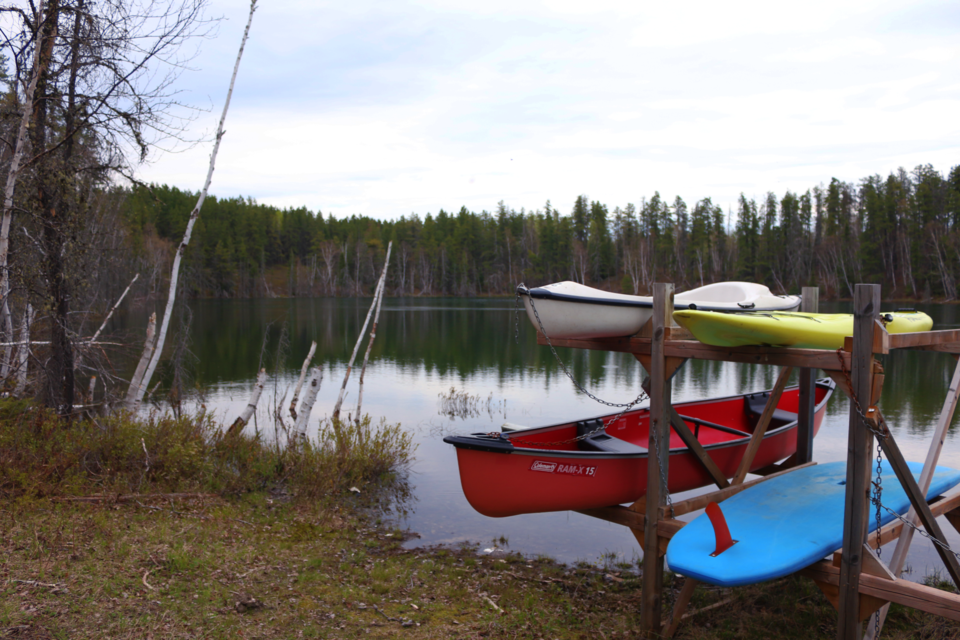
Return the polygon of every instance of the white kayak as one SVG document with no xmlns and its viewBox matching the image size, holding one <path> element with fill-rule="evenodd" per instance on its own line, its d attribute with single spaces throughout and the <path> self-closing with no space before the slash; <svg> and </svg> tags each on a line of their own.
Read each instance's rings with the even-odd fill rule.
<svg viewBox="0 0 960 640">
<path fill-rule="evenodd" d="M 629 336 L 636 334 L 653 314 L 653 296 L 637 296 L 608 292 L 569 281 L 564 281 L 530 289 L 521 284 L 516 291 L 523 299 L 527 314 L 534 327 L 552 338 L 592 338 Z M 800 307 L 801 297 L 794 295 L 773 295 L 766 286 L 753 283 L 731 281 L 711 284 L 674 295 L 674 309 L 685 309 L 729 312 L 764 311 L 795 311 Z"/>
</svg>

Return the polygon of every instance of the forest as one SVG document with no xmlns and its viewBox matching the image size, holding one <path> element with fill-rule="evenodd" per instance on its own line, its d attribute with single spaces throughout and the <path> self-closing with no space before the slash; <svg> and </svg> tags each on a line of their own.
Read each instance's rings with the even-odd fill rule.
<svg viewBox="0 0 960 640">
<path fill-rule="evenodd" d="M 657 193 L 622 206 L 612 206 L 582 195 L 564 213 L 547 200 L 542 209 L 517 211 L 501 200 L 492 211 L 446 210 L 382 220 L 357 215 L 340 219 L 304 208 L 280 209 L 244 197 L 207 198 L 184 261 L 186 294 L 193 297 L 370 296 L 390 241 L 394 244 L 388 278 L 390 295 L 509 295 L 520 281 L 532 286 L 566 279 L 631 294 L 646 294 L 654 281 L 673 281 L 681 290 L 723 280 L 745 280 L 764 283 L 777 293 L 796 293 L 805 285 L 819 285 L 823 298 L 850 298 L 857 282 L 881 283 L 886 298 L 956 300 L 960 265 L 960 164 L 945 176 L 927 164 L 913 169 L 866 177 L 855 183 L 833 179 L 802 192 L 768 193 L 760 201 L 741 195 L 735 208 L 725 211 L 708 197 L 689 205 L 680 195 L 671 201 Z M 115 191 L 124 246 L 130 255 L 112 279 L 118 293 L 135 272 L 145 273 L 143 296 L 161 295 L 174 248 L 182 236 L 198 194 L 165 185 L 150 185 Z"/>
</svg>

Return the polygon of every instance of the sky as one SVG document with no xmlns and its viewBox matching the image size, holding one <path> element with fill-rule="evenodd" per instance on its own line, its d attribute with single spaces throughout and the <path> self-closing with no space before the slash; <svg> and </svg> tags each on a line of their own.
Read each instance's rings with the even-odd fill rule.
<svg viewBox="0 0 960 640">
<path fill-rule="evenodd" d="M 280 207 L 304 207 L 340 218 L 354 214 L 386 219 L 466 208 L 493 211 L 501 200 L 512 209 L 542 210 L 546 202 L 568 214 L 578 194 L 614 207 L 647 200 L 656 192 L 669 201 L 680 195 L 689 205 L 708 196 L 727 211 L 741 194 L 760 200 L 767 193 L 803 192 L 834 177 L 847 182 L 928 163 L 944 174 L 960 163 L 960 1 L 810 0 L 803 3 L 495 0 L 481 2 L 264 0 L 256 13 L 241 65 L 210 192 L 221 197 L 242 196 Z M 208 15 L 224 18 L 178 82 L 181 100 L 203 108 L 186 133 L 207 140 L 177 153 L 154 154 L 138 177 L 199 192 L 250 5 L 240 0 L 211 0 Z"/>
</svg>

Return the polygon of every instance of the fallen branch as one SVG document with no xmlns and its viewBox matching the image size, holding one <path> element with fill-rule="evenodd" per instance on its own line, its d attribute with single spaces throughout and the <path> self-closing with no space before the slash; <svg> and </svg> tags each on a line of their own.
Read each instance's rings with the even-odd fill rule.
<svg viewBox="0 0 960 640">
<path fill-rule="evenodd" d="M 502 614 L 506 612 L 501 608 L 487 596 L 482 596 L 482 599 L 491 606 L 495 610 Z"/>
<path fill-rule="evenodd" d="M 203 493 L 165 493 L 161 494 L 128 494 L 124 495 L 110 494 L 103 494 L 87 496 L 52 498 L 56 502 L 81 502 L 88 503 L 105 502 L 120 503 L 130 501 L 158 499 L 169 500 L 181 500 L 198 499 L 217 498 L 217 494 Z"/>
<path fill-rule="evenodd" d="M 143 575 L 142 582 L 145 586 L 151 590 L 156 590 L 156 588 L 151 585 L 147 582 L 147 577 L 151 572 L 153 570 L 147 570 L 145 574 Z"/>
<path fill-rule="evenodd" d="M 68 588 L 63 584 L 57 583 L 44 583 L 34 580 L 11 579 L 9 582 L 35 587 L 48 588 L 52 589 L 54 593 L 59 592 L 69 592 Z"/>
</svg>

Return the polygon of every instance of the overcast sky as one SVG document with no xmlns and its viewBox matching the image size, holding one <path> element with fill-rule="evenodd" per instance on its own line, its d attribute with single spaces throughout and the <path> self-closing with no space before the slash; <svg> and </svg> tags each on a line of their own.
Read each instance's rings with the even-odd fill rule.
<svg viewBox="0 0 960 640">
<path fill-rule="evenodd" d="M 378 218 L 460 209 L 493 210 L 501 199 L 511 208 L 541 209 L 547 200 L 567 214 L 580 193 L 613 207 L 640 202 L 657 191 L 670 202 L 678 194 L 690 204 L 708 195 L 726 209 L 742 193 L 760 199 L 768 192 L 802 191 L 834 177 L 848 182 L 928 162 L 944 174 L 960 162 L 960 2 L 952 1 L 667 2 L 587 0 L 486 0 L 482 2 L 264 0 L 256 13 L 232 103 L 211 192 L 219 196 L 249 196 L 262 203 L 319 210 L 340 217 L 358 213 Z M 181 77 L 184 100 L 209 108 L 194 124 L 194 133 L 213 135 L 247 15 L 243 0 L 212 0 L 210 15 L 224 15 L 217 37 L 204 43 L 194 69 Z M 141 170 L 143 179 L 199 191 L 212 143 L 185 152 L 160 156 Z"/>
</svg>

